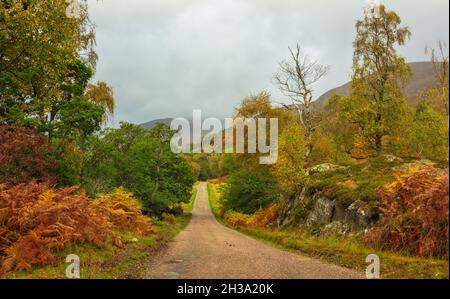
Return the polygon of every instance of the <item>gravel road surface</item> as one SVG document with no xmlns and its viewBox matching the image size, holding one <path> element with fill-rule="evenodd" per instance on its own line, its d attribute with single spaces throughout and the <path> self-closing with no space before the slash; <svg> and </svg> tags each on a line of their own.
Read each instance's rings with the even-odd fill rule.
<svg viewBox="0 0 450 299">
<path fill-rule="evenodd" d="M 199 183 L 198 190 L 191 222 L 173 241 L 169 243 L 168 248 L 150 263 L 146 272 L 146 278 L 217 279 L 282 279 L 286 278 L 297 279 L 337 279 L 364 278 L 361 273 L 297 254 L 277 249 L 262 243 L 222 225 L 217 222 L 211 211 L 209 203 L 206 183 Z"/>
</svg>

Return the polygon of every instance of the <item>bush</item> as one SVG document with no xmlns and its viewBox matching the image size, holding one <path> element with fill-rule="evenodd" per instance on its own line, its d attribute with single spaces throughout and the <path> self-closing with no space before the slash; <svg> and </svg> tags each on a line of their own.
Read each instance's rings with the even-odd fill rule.
<svg viewBox="0 0 450 299">
<path fill-rule="evenodd" d="M 223 204 L 225 209 L 230 209 L 247 214 L 252 214 L 258 211 L 259 209 L 268 207 L 271 204 L 278 200 L 278 193 L 275 180 L 268 174 L 258 173 L 247 170 L 240 170 L 232 175 L 227 183 L 223 186 Z"/>
<path fill-rule="evenodd" d="M 136 201 L 127 193 L 120 189 L 112 194 L 101 197 L 93 202 L 75 187 L 60 189 L 55 189 L 45 183 L 32 182 L 29 184 L 22 184 L 12 187 L 0 185 L 0 275 L 13 271 L 24 270 L 30 270 L 33 265 L 49 264 L 56 261 L 55 252 L 75 243 L 92 243 L 98 246 L 102 246 L 113 237 L 113 230 L 126 230 L 147 233 L 151 232 L 151 225 L 141 214 Z M 119 243 L 114 239 L 115 244 Z"/>
<path fill-rule="evenodd" d="M 121 187 L 112 192 L 112 193 L 100 195 L 92 204 L 100 211 L 104 213 L 107 217 L 114 229 L 122 231 L 133 231 L 140 234 L 145 235 L 153 232 L 152 227 L 149 225 L 148 218 L 142 215 L 142 206 L 139 200 L 135 199 L 132 193 L 128 192 L 123 188 Z"/>
<path fill-rule="evenodd" d="M 398 174 L 395 182 L 381 190 L 378 194 L 382 202 L 382 211 L 385 217 L 364 237 L 367 243 L 386 249 L 397 251 L 405 251 L 415 254 L 420 257 L 429 257 L 448 258 L 449 208 L 449 178 L 448 171 L 430 167 L 414 173 Z"/>
<path fill-rule="evenodd" d="M 167 126 L 161 125 L 147 131 L 135 125 L 122 123 L 120 129 L 110 129 L 106 131 L 99 137 L 90 139 L 90 151 L 84 171 L 84 186 L 90 194 L 95 194 L 109 190 L 115 187 L 123 186 L 130 191 L 141 201 L 144 212 L 148 215 L 160 217 L 165 213 L 170 212 L 182 203 L 189 202 L 193 185 L 195 181 L 190 165 L 183 157 L 172 152 L 170 146 L 170 141 L 174 132 Z"/>
<path fill-rule="evenodd" d="M 409 131 L 409 135 L 406 142 L 406 145 L 410 155 L 419 158 L 425 158 L 437 161 L 448 161 L 449 150 L 448 145 L 448 118 L 434 111 L 430 108 L 423 104 L 419 104 L 416 110 L 416 113 L 412 127 Z"/>
<path fill-rule="evenodd" d="M 233 211 L 229 211 L 225 213 L 224 217 L 225 221 L 235 227 L 240 227 L 263 228 L 277 220 L 279 209 L 277 205 L 273 204 L 266 209 L 261 209 L 252 215 L 247 215 Z"/>
<path fill-rule="evenodd" d="M 0 126 L 0 183 L 14 184 L 23 183 L 27 183 L 35 179 L 41 181 L 47 181 L 52 179 L 51 172 L 57 168 L 57 163 L 53 156 L 53 151 L 51 147 L 44 136 L 34 130 L 22 128 L 16 128 L 8 126 Z"/>
</svg>

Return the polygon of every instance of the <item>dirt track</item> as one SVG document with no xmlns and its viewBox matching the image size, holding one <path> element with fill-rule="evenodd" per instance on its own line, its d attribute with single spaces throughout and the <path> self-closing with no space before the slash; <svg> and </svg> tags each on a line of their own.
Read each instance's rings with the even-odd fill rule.
<svg viewBox="0 0 450 299">
<path fill-rule="evenodd" d="M 206 183 L 201 183 L 198 188 L 197 197 L 194 206 L 192 219 L 188 227 L 177 236 L 170 244 L 162 256 L 157 257 L 154 262 L 148 266 L 146 278 L 216 279 L 229 278 L 243 279 L 248 278 L 270 279 L 283 278 L 317 278 L 321 279 L 362 278 L 362 274 L 357 272 L 303 256 L 280 250 L 269 246 L 223 226 L 217 222 L 212 213 L 209 204 Z"/>
</svg>

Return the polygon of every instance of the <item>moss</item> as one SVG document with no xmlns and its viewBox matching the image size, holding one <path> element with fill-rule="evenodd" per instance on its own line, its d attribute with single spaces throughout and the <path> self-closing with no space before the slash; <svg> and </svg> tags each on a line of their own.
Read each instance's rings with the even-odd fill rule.
<svg viewBox="0 0 450 299">
<path fill-rule="evenodd" d="M 383 157 L 368 160 L 364 163 L 360 164 L 355 163 L 346 165 L 349 170 L 342 170 L 331 172 L 316 173 L 311 175 L 305 183 L 311 190 L 331 199 L 336 199 L 348 206 L 355 201 L 360 200 L 370 204 L 374 206 L 378 206 L 379 200 L 376 194 L 379 189 L 383 186 L 394 181 L 395 179 L 392 168 L 408 162 L 388 162 L 384 161 Z M 352 181 L 355 187 L 349 187 L 342 184 L 347 181 Z"/>
</svg>

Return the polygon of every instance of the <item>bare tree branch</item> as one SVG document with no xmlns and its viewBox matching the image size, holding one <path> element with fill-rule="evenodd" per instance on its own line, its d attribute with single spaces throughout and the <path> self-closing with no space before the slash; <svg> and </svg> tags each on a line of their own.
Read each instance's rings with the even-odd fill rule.
<svg viewBox="0 0 450 299">
<path fill-rule="evenodd" d="M 328 73 L 330 67 L 319 64 L 317 61 L 312 61 L 308 56 L 303 53 L 299 44 L 297 44 L 295 49 L 288 47 L 290 55 L 290 59 L 279 63 L 279 71 L 275 74 L 274 79 L 275 83 L 284 94 L 291 99 L 293 105 L 298 112 L 301 124 L 305 128 L 308 146 L 306 156 L 309 157 L 313 148 L 312 139 L 312 134 L 317 127 L 315 123 L 311 107 L 313 99 L 313 85 Z"/>
</svg>

